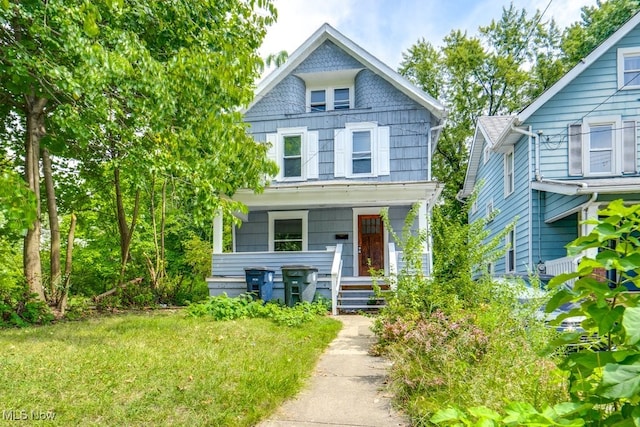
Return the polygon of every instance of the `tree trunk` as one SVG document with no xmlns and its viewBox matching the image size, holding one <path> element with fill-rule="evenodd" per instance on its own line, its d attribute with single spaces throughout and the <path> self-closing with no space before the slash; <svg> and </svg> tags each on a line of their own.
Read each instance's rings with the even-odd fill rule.
<svg viewBox="0 0 640 427">
<path fill-rule="evenodd" d="M 140 190 L 137 190 L 135 195 L 134 208 L 130 227 L 127 223 L 123 199 L 120 177 L 120 170 L 116 167 L 114 170 L 114 180 L 116 196 L 116 205 L 118 225 L 120 237 L 121 267 L 119 282 L 119 284 L 123 284 L 126 268 L 126 266 L 129 256 L 132 237 L 138 217 L 140 201 Z"/>
<path fill-rule="evenodd" d="M 24 170 L 25 180 L 30 190 L 34 192 L 36 200 L 36 218 L 32 226 L 28 229 L 24 239 L 23 256 L 24 275 L 31 293 L 35 294 L 40 300 L 45 301 L 45 297 L 42 282 L 42 272 L 40 254 L 40 240 L 41 230 L 40 215 L 41 211 L 40 198 L 39 147 L 41 138 L 46 134 L 44 109 L 48 100 L 29 94 L 26 98 L 26 116 L 27 134 L 25 144 L 25 166 Z"/>
<path fill-rule="evenodd" d="M 67 245 L 65 267 L 65 279 L 63 287 L 57 303 L 57 307 L 60 312 L 60 315 L 63 316 L 65 312 L 66 308 L 72 268 L 72 258 L 76 220 L 77 220 L 76 215 L 72 212 L 70 227 L 68 236 Z"/>
<path fill-rule="evenodd" d="M 43 164 L 43 172 L 46 192 L 47 204 L 47 208 L 51 235 L 50 250 L 50 293 L 49 298 L 50 302 L 57 305 L 60 292 L 62 276 L 61 275 L 61 243 L 60 232 L 53 178 L 51 158 L 47 149 L 43 148 L 41 151 Z"/>
<path fill-rule="evenodd" d="M 166 214 L 166 196 L 167 182 L 165 178 L 162 187 L 162 199 L 161 214 L 160 237 L 161 235 L 160 244 L 160 262 L 159 275 L 162 280 L 166 275 L 165 243 L 165 236 Z"/>
</svg>

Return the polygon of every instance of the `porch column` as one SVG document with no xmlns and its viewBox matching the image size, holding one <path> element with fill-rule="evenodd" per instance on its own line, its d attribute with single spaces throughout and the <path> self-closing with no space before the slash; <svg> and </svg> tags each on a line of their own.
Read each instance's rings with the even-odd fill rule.
<svg viewBox="0 0 640 427">
<path fill-rule="evenodd" d="M 598 219 L 599 204 L 591 204 L 584 206 L 581 212 L 582 221 L 589 219 Z M 581 229 L 581 236 L 585 236 L 591 233 L 595 227 L 593 224 L 586 224 L 583 223 L 580 225 Z M 595 258 L 598 252 L 598 248 L 591 248 L 585 251 L 585 255 L 589 257 Z"/>
<path fill-rule="evenodd" d="M 223 252 L 223 218 L 222 211 L 218 210 L 213 220 L 213 253 L 218 254 Z"/>
<path fill-rule="evenodd" d="M 431 251 L 431 234 L 429 229 L 430 223 L 430 218 L 431 208 L 428 201 L 424 199 L 420 204 L 418 220 L 418 228 L 420 233 L 425 233 L 426 237 L 425 241 L 423 243 L 423 248 L 422 250 L 423 256 L 426 256 L 426 266 L 429 277 L 432 274 L 433 262 Z"/>
</svg>

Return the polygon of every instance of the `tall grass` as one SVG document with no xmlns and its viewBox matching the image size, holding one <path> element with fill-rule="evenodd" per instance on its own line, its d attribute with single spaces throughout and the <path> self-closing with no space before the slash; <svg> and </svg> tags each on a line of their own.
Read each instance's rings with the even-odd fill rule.
<svg viewBox="0 0 640 427">
<path fill-rule="evenodd" d="M 281 327 L 266 319 L 253 319 L 219 322 L 204 318 L 185 318 L 183 314 L 160 315 L 136 314 L 33 328 L 0 331 L 0 346 L 3 350 L 0 368 L 0 401 L 3 420 L 14 414 L 54 413 L 56 418 L 49 425 L 100 425 L 111 426 L 134 425 L 249 426 L 266 417 L 283 401 L 297 392 L 312 369 L 319 355 L 340 329 L 340 323 L 329 318 L 317 317 L 302 328 Z"/>
</svg>

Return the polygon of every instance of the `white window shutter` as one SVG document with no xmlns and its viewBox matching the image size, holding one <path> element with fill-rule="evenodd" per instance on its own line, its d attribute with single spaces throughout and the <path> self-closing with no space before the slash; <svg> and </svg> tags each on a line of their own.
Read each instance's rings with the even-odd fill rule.
<svg viewBox="0 0 640 427">
<path fill-rule="evenodd" d="M 344 129 L 334 129 L 334 177 L 346 177 L 346 150 L 347 130 L 343 128 Z"/>
<path fill-rule="evenodd" d="M 315 179 L 319 178 L 319 155 L 318 151 L 319 137 L 319 131 L 311 131 L 306 134 L 307 140 L 307 147 L 306 170 L 306 179 Z"/>
<path fill-rule="evenodd" d="M 569 125 L 568 134 L 568 167 L 570 176 L 583 176 L 583 169 L 582 164 L 583 158 L 582 153 L 583 147 L 582 124 L 575 124 L 573 125 Z"/>
<path fill-rule="evenodd" d="M 623 173 L 635 173 L 637 170 L 637 144 L 636 121 L 624 121 L 623 124 Z"/>
<path fill-rule="evenodd" d="M 267 152 L 267 159 L 274 161 L 278 165 L 279 169 L 278 173 L 275 177 L 276 181 L 281 178 L 281 163 L 279 160 L 279 145 L 278 137 L 277 133 L 270 133 L 266 135 L 267 142 L 271 145 Z"/>
<path fill-rule="evenodd" d="M 377 165 L 378 165 L 377 176 L 390 175 L 390 128 L 387 126 L 383 126 L 377 128 L 377 139 L 378 145 L 376 154 L 378 158 Z"/>
</svg>

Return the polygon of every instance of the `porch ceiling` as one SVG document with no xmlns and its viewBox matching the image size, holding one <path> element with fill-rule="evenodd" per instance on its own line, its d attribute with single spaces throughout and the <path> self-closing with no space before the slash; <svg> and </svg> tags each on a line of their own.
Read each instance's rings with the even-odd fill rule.
<svg viewBox="0 0 640 427">
<path fill-rule="evenodd" d="M 381 205 L 389 206 L 394 205 L 405 205 L 427 200 L 433 203 L 439 196 L 442 190 L 442 184 L 434 181 L 416 182 L 359 182 L 329 181 L 317 182 L 308 183 L 282 184 L 267 187 L 262 194 L 256 194 L 249 190 L 240 190 L 234 195 L 233 199 L 241 202 L 253 210 L 284 209 L 297 209 L 331 207 L 351 207 Z"/>
</svg>

